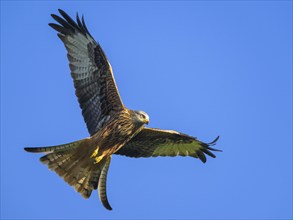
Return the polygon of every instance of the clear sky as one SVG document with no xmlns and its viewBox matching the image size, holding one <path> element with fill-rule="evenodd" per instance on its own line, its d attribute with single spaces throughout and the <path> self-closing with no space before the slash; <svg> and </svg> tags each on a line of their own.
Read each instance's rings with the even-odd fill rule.
<svg viewBox="0 0 293 220">
<path fill-rule="evenodd" d="M 81 2 L 1 1 L 1 219 L 81 218 L 86 219 L 164 218 L 215 219 L 261 219 L 292 219 L 292 1 L 194 1 L 106 2 L 85 1 Z M 114 211 L 108 211 L 103 208 L 95 191 L 89 200 L 85 200 L 61 179 L 39 162 L 39 155 L 24 152 L 23 147 L 61 144 L 87 137 L 88 133 L 75 96 L 65 49 L 55 32 L 47 24 L 53 21 L 49 14 L 56 13 L 60 7 L 73 17 L 77 11 L 84 14 L 88 28 L 96 40 L 100 42 L 112 65 L 119 90 L 125 105 L 130 108 L 143 110 L 150 115 L 150 127 L 177 130 L 197 137 L 204 142 L 212 141 L 217 135 L 221 136 L 217 148 L 224 150 L 214 159 L 210 157 L 205 165 L 196 159 L 183 157 L 165 158 L 133 159 L 114 155 L 108 174 L 108 196 Z"/>
</svg>

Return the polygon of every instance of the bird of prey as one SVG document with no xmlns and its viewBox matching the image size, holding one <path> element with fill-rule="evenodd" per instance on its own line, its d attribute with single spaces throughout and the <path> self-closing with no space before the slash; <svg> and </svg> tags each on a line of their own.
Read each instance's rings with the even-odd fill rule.
<svg viewBox="0 0 293 220">
<path fill-rule="evenodd" d="M 212 143 L 205 143 L 200 141 L 194 137 L 171 130 L 164 130 L 144 127 L 149 123 L 149 117 L 145 112 L 131 110 L 125 107 L 120 97 L 114 78 L 111 66 L 106 56 L 99 43 L 95 41 L 85 25 L 84 18 L 80 19 L 77 13 L 76 22 L 67 14 L 62 10 L 59 9 L 60 16 L 54 14 L 50 15 L 60 24 L 50 23 L 49 25 L 58 32 L 58 36 L 64 44 L 67 51 L 67 55 L 76 93 L 90 137 L 70 143 L 55 146 L 32 148 L 25 148 L 26 151 L 36 153 L 46 153 L 39 160 L 48 165 L 49 169 L 53 170 L 78 192 L 85 198 L 89 198 L 93 190 L 97 189 L 101 201 L 106 209 L 112 210 L 107 198 L 106 191 L 106 181 L 108 169 L 111 161 L 112 154 L 122 155 L 137 158 L 141 157 L 174 156 L 189 156 L 200 159 L 202 162 L 206 162 L 206 155 L 216 158 L 212 151 L 220 151 L 210 147 L 218 141 L 218 136 Z"/>
</svg>

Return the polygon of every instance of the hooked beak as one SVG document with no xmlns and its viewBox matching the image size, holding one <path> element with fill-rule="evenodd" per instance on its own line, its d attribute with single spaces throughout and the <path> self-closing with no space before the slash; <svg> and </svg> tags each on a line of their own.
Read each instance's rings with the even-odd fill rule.
<svg viewBox="0 0 293 220">
<path fill-rule="evenodd" d="M 147 115 L 144 121 L 144 123 L 148 125 L 149 123 L 149 117 Z"/>
</svg>

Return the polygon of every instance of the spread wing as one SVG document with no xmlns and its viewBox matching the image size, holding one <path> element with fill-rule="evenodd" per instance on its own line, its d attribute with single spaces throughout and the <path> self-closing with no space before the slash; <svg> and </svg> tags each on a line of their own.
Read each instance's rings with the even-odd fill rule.
<svg viewBox="0 0 293 220">
<path fill-rule="evenodd" d="M 121 148 L 114 154 L 122 155 L 130 157 L 146 157 L 169 156 L 173 157 L 176 156 L 189 156 L 199 158 L 202 162 L 206 163 L 206 158 L 205 154 L 210 156 L 214 158 L 217 157 L 210 151 L 221 151 L 216 149 L 209 147 L 215 144 L 219 137 L 216 138 L 213 142 L 209 143 L 204 143 L 200 141 L 195 138 L 175 131 L 169 130 L 163 130 L 148 128 L 144 128 L 141 132 L 134 137 L 134 138 Z"/>
<path fill-rule="evenodd" d="M 53 14 L 51 15 L 59 24 L 49 23 L 50 26 L 59 32 L 58 35 L 66 47 L 68 53 L 67 55 L 76 93 L 82 112 L 85 121 L 90 135 L 92 135 L 98 131 L 111 117 L 115 113 L 123 108 L 123 104 L 118 91 L 114 78 L 111 66 L 104 53 L 101 47 L 93 38 L 86 27 L 83 17 L 81 22 L 78 14 L 76 17 L 76 22 L 72 19 L 63 11 L 59 9 L 59 11 L 63 18 Z"/>
</svg>

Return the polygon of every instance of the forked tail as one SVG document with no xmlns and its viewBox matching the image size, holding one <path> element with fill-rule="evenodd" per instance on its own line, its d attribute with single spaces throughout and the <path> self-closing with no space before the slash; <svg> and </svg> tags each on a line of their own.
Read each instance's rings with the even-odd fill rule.
<svg viewBox="0 0 293 220">
<path fill-rule="evenodd" d="M 45 153 L 47 154 L 40 158 L 41 162 L 48 165 L 49 169 L 53 170 L 69 184 L 69 185 L 74 186 L 75 190 L 81 194 L 85 198 L 89 198 L 93 190 L 98 189 L 100 199 L 103 204 L 107 209 L 112 210 L 112 209 L 107 199 L 106 190 L 106 183 L 107 173 L 111 160 L 111 156 L 103 157 L 97 164 L 91 156 L 91 151 L 89 145 L 89 138 L 81 140 L 66 144 L 55 146 L 35 148 L 24 148 L 27 152 L 38 153 Z"/>
</svg>

